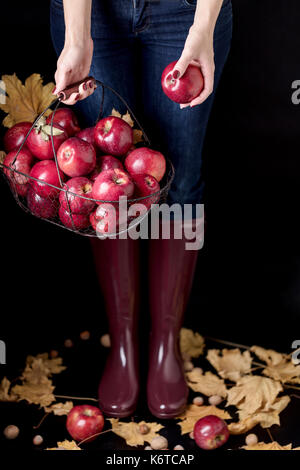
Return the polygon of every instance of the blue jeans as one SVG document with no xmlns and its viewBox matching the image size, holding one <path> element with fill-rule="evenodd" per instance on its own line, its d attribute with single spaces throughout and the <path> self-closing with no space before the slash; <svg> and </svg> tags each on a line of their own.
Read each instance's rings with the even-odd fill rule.
<svg viewBox="0 0 300 470">
<path fill-rule="evenodd" d="M 168 203 L 195 204 L 203 202 L 202 152 L 206 129 L 216 89 L 229 52 L 232 33 L 232 9 L 230 0 L 224 0 L 214 33 L 215 73 L 215 85 L 213 94 L 200 106 L 180 110 L 178 105 L 167 98 L 161 88 L 161 74 L 166 65 L 180 58 L 189 29 L 193 22 L 197 0 L 93 0 L 92 13 L 92 35 L 94 42 L 94 53 L 90 74 L 112 87 L 121 94 L 137 115 L 152 143 L 152 147 L 161 151 L 172 160 L 176 173 L 168 198 Z M 62 0 L 51 0 L 51 33 L 57 55 L 63 50 L 65 29 Z M 97 119 L 101 98 L 100 86 L 92 96 L 76 105 L 83 116 L 88 127 L 94 125 Z M 122 112 L 124 110 L 119 100 L 109 93 L 105 95 L 104 113 L 110 114 L 113 107 Z"/>
</svg>

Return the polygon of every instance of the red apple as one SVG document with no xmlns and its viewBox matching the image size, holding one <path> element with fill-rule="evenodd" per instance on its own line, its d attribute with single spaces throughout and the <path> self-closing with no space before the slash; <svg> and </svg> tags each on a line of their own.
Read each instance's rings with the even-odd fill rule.
<svg viewBox="0 0 300 470">
<path fill-rule="evenodd" d="M 29 176 L 31 169 L 31 167 L 34 161 L 34 158 L 28 149 L 23 147 L 20 152 L 14 164 L 13 163 L 14 160 L 18 151 L 17 149 L 14 150 L 7 154 L 3 162 L 7 167 L 13 168 Z M 25 176 L 12 171 L 4 167 L 3 171 L 15 188 L 17 192 L 20 196 L 25 196 L 27 191 L 28 181 L 29 179 Z"/>
<path fill-rule="evenodd" d="M 154 176 L 158 182 L 162 179 L 165 173 L 166 169 L 166 161 L 164 156 L 160 152 L 150 149 L 146 147 L 142 147 L 136 149 L 129 153 L 125 160 L 124 164 L 126 169 L 131 175 L 142 174 L 148 174 Z"/>
<path fill-rule="evenodd" d="M 44 118 L 40 118 L 36 124 L 34 128 L 30 133 L 26 141 L 26 145 L 34 156 L 41 160 L 49 160 L 54 158 L 51 136 L 51 126 L 46 124 Z M 53 126 L 53 139 L 55 151 L 57 154 L 58 149 L 63 142 L 68 138 L 68 136 L 65 130 L 56 123 L 54 128 Z"/>
<path fill-rule="evenodd" d="M 221 446 L 226 443 L 229 437 L 229 431 L 227 425 L 223 420 L 218 417 L 214 415 L 209 415 L 200 419 L 195 423 L 194 430 L 194 438 L 197 445 L 201 448 L 206 450 L 210 450 L 215 449 Z"/>
<path fill-rule="evenodd" d="M 27 205 L 32 214 L 40 218 L 50 219 L 55 217 L 58 211 L 58 204 L 56 200 L 52 201 L 51 198 L 42 198 L 39 194 L 35 193 L 33 189 L 29 188 L 27 195 Z"/>
<path fill-rule="evenodd" d="M 89 215 L 87 214 L 79 214 L 71 213 L 67 210 L 60 206 L 59 209 L 59 217 L 62 223 L 67 227 L 71 229 L 76 229 L 78 230 L 87 228 L 90 224 Z"/>
<path fill-rule="evenodd" d="M 103 203 L 97 207 L 97 209 L 90 214 L 90 221 L 92 226 L 97 233 L 104 234 L 117 233 L 120 228 L 125 229 L 127 225 L 127 211 L 120 212 L 118 205 L 114 205 L 109 203 Z"/>
<path fill-rule="evenodd" d="M 133 175 L 133 179 L 135 186 L 135 190 L 133 195 L 133 199 L 146 198 L 132 204 L 141 204 L 144 206 L 144 210 L 139 211 L 139 215 L 141 215 L 149 210 L 152 204 L 157 203 L 160 197 L 160 194 L 157 194 L 151 197 L 148 197 L 155 193 L 160 192 L 160 186 L 156 179 L 151 175 L 143 174 Z"/>
<path fill-rule="evenodd" d="M 74 112 L 69 108 L 60 108 L 58 109 L 57 109 L 54 115 L 53 124 L 57 124 L 61 127 L 67 132 L 69 138 L 73 136 L 80 131 L 78 120 Z M 53 113 L 52 113 L 48 116 L 47 120 L 47 124 L 51 124 L 52 117 Z"/>
<path fill-rule="evenodd" d="M 96 148 L 94 140 L 94 127 L 89 127 L 91 128 L 86 128 L 82 130 L 76 134 L 76 137 L 80 138 L 91 144 L 95 147 L 95 151 L 96 149 Z"/>
<path fill-rule="evenodd" d="M 66 426 L 68 431 L 72 438 L 77 441 L 81 441 L 86 439 L 91 438 L 88 442 L 94 440 L 97 436 L 93 435 L 100 433 L 104 426 L 104 418 L 102 413 L 100 409 L 94 406 L 88 405 L 80 405 L 72 408 L 67 417 Z"/>
<path fill-rule="evenodd" d="M 183 103 L 181 104 L 189 103 L 201 93 L 204 87 L 204 79 L 200 68 L 194 65 L 189 65 L 186 71 L 182 77 L 178 79 L 173 77 L 172 72 L 176 64 L 176 60 L 167 66 L 164 70 L 161 79 L 162 88 L 165 94 L 173 101 L 177 103 Z"/>
<path fill-rule="evenodd" d="M 105 201 L 119 201 L 119 197 L 124 196 L 131 197 L 134 191 L 134 184 L 130 176 L 124 171 L 120 169 L 116 168 L 117 169 L 106 170 L 101 172 L 96 179 L 94 183 L 92 192 L 93 198 L 98 200 Z M 101 202 L 96 203 L 101 205 Z"/>
<path fill-rule="evenodd" d="M 38 181 L 30 179 L 30 185 L 34 191 L 40 196 L 44 198 L 49 197 L 56 197 L 60 191 L 59 187 L 61 187 L 57 169 L 55 162 L 52 160 L 44 160 L 35 164 L 32 168 L 29 175 L 40 180 Z M 62 181 L 65 181 L 65 178 L 62 172 L 60 170 L 60 174 Z M 55 186 L 56 188 L 49 186 L 49 184 Z"/>
<path fill-rule="evenodd" d="M 131 147 L 133 143 L 133 133 L 132 129 L 127 122 L 122 119 L 118 117 L 113 116 L 109 116 L 100 120 L 95 127 L 94 135 L 95 143 L 103 153 L 110 154 L 116 156 L 121 156 L 126 154 Z"/>
<path fill-rule="evenodd" d="M 59 201 L 62 207 L 67 211 L 71 210 L 72 214 L 89 214 L 93 209 L 95 205 L 94 201 L 81 197 L 79 196 L 83 196 L 88 198 L 92 198 L 92 182 L 88 178 L 84 177 L 75 177 L 68 180 L 63 189 L 66 189 L 70 192 L 60 191 Z"/>
<path fill-rule="evenodd" d="M 14 126 L 7 130 L 4 136 L 4 147 L 6 152 L 9 152 L 14 149 L 20 147 L 32 125 L 32 123 L 28 122 L 21 122 L 14 125 Z"/>
<path fill-rule="evenodd" d="M 83 176 L 87 175 L 93 171 L 96 165 L 96 153 L 93 145 L 77 137 L 71 137 L 64 142 L 60 147 L 57 154 L 58 163 L 61 170 L 67 175 L 71 177 L 76 177 Z"/>
<path fill-rule="evenodd" d="M 89 175 L 90 180 L 94 182 L 99 174 L 101 172 L 106 170 L 118 168 L 124 170 L 124 169 L 123 165 L 120 160 L 115 157 L 109 155 L 105 155 L 103 156 L 99 156 L 97 159 L 96 163 L 96 167 L 93 172 Z"/>
</svg>

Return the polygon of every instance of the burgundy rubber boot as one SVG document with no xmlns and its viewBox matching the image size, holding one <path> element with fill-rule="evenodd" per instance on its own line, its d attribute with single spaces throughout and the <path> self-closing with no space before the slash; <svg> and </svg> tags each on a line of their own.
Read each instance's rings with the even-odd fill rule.
<svg viewBox="0 0 300 470">
<path fill-rule="evenodd" d="M 98 392 L 100 409 L 108 416 L 115 417 L 124 417 L 132 414 L 136 407 L 139 390 L 137 321 L 139 304 L 139 282 L 139 241 L 129 239 L 108 239 L 102 240 L 92 239 L 92 246 L 100 285 L 104 296 L 109 325 L 111 344 L 110 351 L 100 383 Z"/>
<path fill-rule="evenodd" d="M 183 364 L 179 347 L 179 336 L 185 310 L 191 289 L 199 250 L 186 250 L 185 239 L 172 239 L 163 239 L 151 240 L 150 245 L 149 273 L 150 295 L 150 307 L 152 324 L 150 336 L 149 355 L 149 368 L 147 386 L 147 396 L 149 409 L 153 415 L 159 418 L 174 418 L 184 411 L 188 395 L 188 388 L 184 377 Z"/>
</svg>

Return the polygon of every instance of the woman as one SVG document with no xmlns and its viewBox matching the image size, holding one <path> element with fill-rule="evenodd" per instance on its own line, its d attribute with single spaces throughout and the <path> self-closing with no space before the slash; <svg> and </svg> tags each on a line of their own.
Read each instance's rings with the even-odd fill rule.
<svg viewBox="0 0 300 470">
<path fill-rule="evenodd" d="M 215 92 L 229 51 L 232 31 L 231 0 L 92 0 L 51 0 L 51 29 L 54 46 L 59 57 L 55 77 L 57 94 L 68 85 L 91 75 L 108 84 L 120 93 L 139 117 L 151 139 L 153 147 L 159 149 L 173 161 L 176 173 L 169 195 L 169 203 L 192 204 L 194 209 L 202 201 L 203 185 L 201 175 L 202 151 L 206 128 Z M 185 240 L 171 239 L 150 240 L 149 261 L 149 294 L 152 323 L 150 339 L 147 398 L 150 411 L 159 418 L 170 418 L 179 415 L 185 407 L 188 391 L 185 381 L 178 345 L 179 332 L 192 283 L 198 251 L 185 250 Z M 106 303 L 111 339 L 111 351 L 99 387 L 99 404 L 105 415 L 123 417 L 131 414 L 136 407 L 139 390 L 137 322 L 139 307 L 139 243 L 129 238 L 102 241 L 94 239 L 93 247 L 99 279 Z M 163 69 L 172 61 L 177 61 L 173 71 L 174 77 L 181 77 L 190 63 L 201 67 L 205 84 L 202 93 L 189 104 L 184 103 L 179 106 L 167 98 L 162 92 L 160 80 Z M 100 91 L 89 82 L 87 87 L 81 86 L 78 93 L 72 95 L 65 104 L 77 104 L 87 125 L 94 125 L 99 111 Z M 121 111 L 119 102 L 110 96 L 105 101 L 104 113 L 109 115 L 113 107 Z"/>
</svg>

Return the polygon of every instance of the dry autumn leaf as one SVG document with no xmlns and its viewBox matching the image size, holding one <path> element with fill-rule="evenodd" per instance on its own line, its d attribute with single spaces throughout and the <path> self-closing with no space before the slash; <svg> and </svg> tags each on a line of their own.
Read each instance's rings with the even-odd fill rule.
<svg viewBox="0 0 300 470">
<path fill-rule="evenodd" d="M 193 358 L 199 357 L 203 352 L 205 345 L 204 339 L 198 332 L 194 332 L 190 329 L 185 328 L 181 328 L 180 335 L 180 349 L 182 355 L 187 355 Z"/>
<path fill-rule="evenodd" d="M 257 346 L 252 346 L 250 349 L 258 358 L 264 361 L 267 365 L 271 365 L 273 366 L 278 364 L 282 362 L 282 360 L 286 359 L 288 355 L 280 353 L 270 349 L 265 349 L 261 347 Z"/>
<path fill-rule="evenodd" d="M 54 415 L 59 416 L 68 415 L 68 414 L 74 406 L 73 402 L 72 401 L 68 401 L 64 403 L 55 403 L 53 404 L 49 407 L 45 407 L 45 412 L 49 413 L 53 412 Z"/>
<path fill-rule="evenodd" d="M 22 83 L 15 74 L 12 75 L 2 75 L 2 81 L 4 82 L 7 96 L 5 104 L 0 104 L 0 107 L 7 115 L 3 121 L 3 125 L 6 127 L 11 127 L 15 124 L 24 121 L 33 122 L 38 115 L 48 106 L 54 101 L 54 97 L 52 93 L 54 87 L 54 83 L 49 83 L 43 87 L 43 80 L 39 74 L 33 74 L 27 78 L 24 85 Z M 48 115 L 52 112 L 49 109 L 45 115 Z"/>
<path fill-rule="evenodd" d="M 21 385 L 16 385 L 12 388 L 12 392 L 18 396 L 18 401 L 22 400 L 26 400 L 28 403 L 33 404 L 39 405 L 42 407 L 49 406 L 55 399 L 53 393 L 54 387 L 49 379 L 45 379 L 42 383 L 34 384 L 25 382 Z"/>
<path fill-rule="evenodd" d="M 82 450 L 76 443 L 75 441 L 71 441 L 65 440 L 61 442 L 59 442 L 57 443 L 57 447 L 53 448 L 48 448 L 45 450 Z"/>
<path fill-rule="evenodd" d="M 41 359 L 46 369 L 49 371 L 47 375 L 57 374 L 60 373 L 66 369 L 66 367 L 62 365 L 62 363 L 63 359 L 59 357 L 55 358 L 49 358 L 49 357 L 48 353 L 41 353 L 43 354 L 39 354 L 36 356 L 28 356 L 26 360 L 26 365 L 27 365 L 31 366 L 34 362 L 40 359 Z"/>
<path fill-rule="evenodd" d="M 243 417 L 251 415 L 258 411 L 260 409 L 265 408 L 273 404 L 278 394 L 283 390 L 281 384 L 269 378 L 263 377 L 256 375 L 249 375 L 238 380 L 236 386 L 232 387 L 228 392 L 227 402 L 227 406 L 234 405 L 244 412 L 244 416 Z"/>
<path fill-rule="evenodd" d="M 279 398 L 270 406 L 268 410 L 263 409 L 258 411 L 252 415 L 243 417 L 243 413 L 240 411 L 240 421 L 236 423 L 231 423 L 228 427 L 231 434 L 242 434 L 247 432 L 258 424 L 259 424 L 264 428 L 268 428 L 275 424 L 280 426 L 280 420 L 279 415 L 282 410 L 286 408 L 290 401 L 290 399 L 288 396 L 284 396 Z"/>
<path fill-rule="evenodd" d="M 122 119 L 126 122 L 133 128 L 134 124 L 134 122 L 131 117 L 128 111 L 127 111 L 125 115 L 123 115 L 114 108 L 113 108 L 111 113 L 111 117 L 112 116 L 118 117 Z M 137 129 L 133 129 L 133 143 L 134 145 L 138 143 L 143 141 L 143 133 L 142 131 Z"/>
<path fill-rule="evenodd" d="M 246 450 L 265 450 L 269 451 L 288 450 L 295 450 L 297 449 L 292 449 L 292 444 L 289 444 L 285 446 L 281 446 L 278 442 L 275 441 L 270 443 L 258 442 L 257 444 L 250 446 L 243 446 L 242 448 Z"/>
<path fill-rule="evenodd" d="M 207 359 L 218 372 L 222 378 L 231 380 L 236 382 L 240 377 L 250 372 L 252 359 L 248 349 L 242 353 L 239 349 L 224 349 L 222 350 L 212 349 L 207 352 Z"/>
<path fill-rule="evenodd" d="M 188 385 L 193 391 L 201 393 L 207 396 L 218 395 L 222 397 L 226 397 L 227 393 L 226 384 L 225 386 L 224 380 L 220 378 L 214 374 L 210 372 L 206 372 L 205 374 L 201 373 L 198 369 L 194 369 L 191 371 L 186 373 L 186 377 L 188 381 Z"/>
<path fill-rule="evenodd" d="M 150 443 L 154 437 L 159 436 L 158 431 L 164 427 L 162 425 L 154 422 L 149 423 L 144 421 L 140 421 L 139 423 L 133 422 L 120 422 L 119 419 L 111 418 L 109 420 L 111 423 L 113 432 L 123 438 L 129 446 L 135 446 L 142 445 L 146 442 Z M 140 431 L 140 425 L 145 425 L 149 428 L 149 432 L 143 435 Z"/>
<path fill-rule="evenodd" d="M 10 392 L 11 382 L 5 377 L 4 377 L 1 382 L 0 387 L 0 401 L 9 401 L 9 402 L 13 401 L 17 401 L 18 397 L 13 393 Z"/>
<path fill-rule="evenodd" d="M 5 160 L 6 154 L 4 151 L 0 151 L 0 164 L 3 164 L 4 160 Z"/>
<path fill-rule="evenodd" d="M 179 424 L 181 428 L 181 434 L 190 433 L 194 428 L 195 423 L 201 418 L 210 415 L 214 415 L 219 417 L 224 420 L 231 419 L 231 417 L 228 412 L 214 406 L 198 406 L 190 403 L 182 414 L 176 418 L 181 420 Z"/>
</svg>

